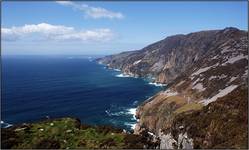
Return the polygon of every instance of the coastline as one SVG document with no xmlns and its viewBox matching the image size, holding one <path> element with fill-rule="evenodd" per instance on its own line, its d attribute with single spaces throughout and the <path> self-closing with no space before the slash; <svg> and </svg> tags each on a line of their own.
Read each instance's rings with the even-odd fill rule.
<svg viewBox="0 0 249 150">
<path fill-rule="evenodd" d="M 139 77 L 131 73 L 126 73 L 120 69 L 116 68 L 111 68 L 109 64 L 105 64 L 98 61 L 96 61 L 98 64 L 103 65 L 105 69 L 108 69 L 113 70 L 121 73 L 114 76 L 116 77 L 123 78 L 139 78 L 144 79 L 145 82 L 147 82 L 147 84 L 157 87 L 166 87 L 167 85 L 168 84 L 159 83 L 151 81 L 155 78 L 149 78 Z M 138 127 L 139 129 L 139 119 L 137 118 L 137 114 L 138 108 L 139 108 L 141 104 L 143 104 L 153 97 L 156 95 L 154 95 L 150 97 L 143 100 L 143 102 L 139 105 L 135 107 L 137 108 L 132 108 L 128 109 L 128 113 L 132 115 L 134 120 L 137 122 L 133 124 L 129 123 L 126 124 L 132 127 L 130 128 L 132 129 L 134 134 L 139 134 L 136 131 Z M 160 89 L 159 93 L 161 91 Z M 155 136 L 154 133 L 153 135 Z"/>
</svg>

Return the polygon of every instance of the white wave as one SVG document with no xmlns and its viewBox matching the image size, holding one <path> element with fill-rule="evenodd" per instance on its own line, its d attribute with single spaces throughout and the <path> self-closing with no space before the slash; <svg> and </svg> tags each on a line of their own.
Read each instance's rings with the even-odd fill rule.
<svg viewBox="0 0 249 150">
<path fill-rule="evenodd" d="M 130 75 L 124 74 L 120 74 L 116 75 L 116 77 L 132 77 Z"/>
<path fill-rule="evenodd" d="M 114 112 L 110 112 L 110 110 L 106 110 L 105 112 L 106 112 L 108 116 L 118 116 L 125 115 L 128 114 L 124 111 Z"/>
<path fill-rule="evenodd" d="M 116 71 L 122 71 L 119 69 L 112 69 Z"/>
<path fill-rule="evenodd" d="M 136 116 L 135 118 L 136 112 L 136 108 L 127 108 L 129 109 L 125 109 L 114 112 L 112 112 L 109 110 L 105 110 L 105 113 L 109 116 L 117 116 L 128 115 L 132 115 L 134 120 L 136 120 Z"/>
<path fill-rule="evenodd" d="M 133 115 L 133 119 L 137 120 L 136 119 L 136 108 L 131 108 L 129 109 L 128 110 L 128 114 L 129 114 Z"/>
<path fill-rule="evenodd" d="M 12 124 L 8 124 L 3 128 L 7 128 L 12 126 Z"/>
<path fill-rule="evenodd" d="M 158 83 L 153 82 L 149 82 L 150 85 L 159 86 L 166 86 L 166 84 Z"/>
<path fill-rule="evenodd" d="M 132 127 L 130 128 L 134 130 L 136 125 L 136 123 L 125 123 L 125 125 L 130 127 Z"/>
<path fill-rule="evenodd" d="M 109 110 L 105 110 L 105 111 L 108 116 L 111 116 L 111 114 Z"/>
<path fill-rule="evenodd" d="M 12 124 L 6 123 L 3 121 L 1 121 L 1 128 L 7 128 L 13 126 Z"/>
<path fill-rule="evenodd" d="M 136 114 L 136 108 L 127 108 L 119 107 L 117 111 L 112 112 L 111 110 L 105 110 L 105 113 L 109 116 L 128 116 L 126 115 L 131 116 L 132 114 L 131 122 L 126 122 L 124 123 L 125 125 L 130 127 L 133 131 L 135 128 L 135 126 L 138 120 L 137 120 L 135 116 Z M 112 107 L 114 107 L 113 105 Z"/>
</svg>

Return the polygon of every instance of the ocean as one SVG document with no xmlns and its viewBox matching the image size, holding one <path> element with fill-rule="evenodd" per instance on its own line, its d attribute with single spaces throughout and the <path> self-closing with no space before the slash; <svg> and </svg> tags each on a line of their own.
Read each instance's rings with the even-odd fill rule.
<svg viewBox="0 0 249 150">
<path fill-rule="evenodd" d="M 141 78 L 134 78 L 123 75 L 120 71 L 108 69 L 103 65 L 98 64 L 94 59 L 96 57 L 82 56 L 2 56 L 1 111 L 1 127 L 13 124 L 35 122 L 46 118 L 71 117 L 75 117 L 80 119 L 82 123 L 94 125 L 111 125 L 115 127 L 131 130 L 136 122 L 135 115 L 136 107 L 145 100 L 161 90 L 164 87 L 152 85 L 148 80 Z"/>
</svg>

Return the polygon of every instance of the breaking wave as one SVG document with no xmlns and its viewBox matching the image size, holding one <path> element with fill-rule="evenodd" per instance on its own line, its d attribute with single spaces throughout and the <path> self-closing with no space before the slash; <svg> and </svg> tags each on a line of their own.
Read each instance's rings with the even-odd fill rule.
<svg viewBox="0 0 249 150">
<path fill-rule="evenodd" d="M 149 82 L 150 85 L 159 86 L 166 86 L 166 84 L 158 83 L 153 82 Z"/>
<path fill-rule="evenodd" d="M 108 116 L 120 116 L 128 114 L 126 113 L 128 112 L 123 111 L 117 112 L 112 112 L 109 110 L 107 110 L 105 111 Z"/>
<path fill-rule="evenodd" d="M 122 71 L 119 69 L 112 69 L 116 71 Z"/>
<path fill-rule="evenodd" d="M 135 120 L 136 110 L 136 108 L 127 108 L 129 109 L 125 109 L 120 111 L 116 111 L 112 112 L 111 110 L 105 110 L 105 113 L 109 116 L 117 116 L 128 115 L 132 115 Z"/>
<path fill-rule="evenodd" d="M 121 73 L 121 74 L 116 75 L 116 77 L 132 77 L 130 75 L 124 74 Z"/>
<path fill-rule="evenodd" d="M 132 115 L 134 120 L 136 120 L 136 116 L 135 118 L 136 114 L 136 108 L 131 108 L 129 109 L 128 110 L 128 114 L 131 114 Z"/>
<path fill-rule="evenodd" d="M 117 119 L 114 118 L 118 118 L 118 120 L 124 120 L 121 122 L 123 123 L 119 122 L 122 124 L 133 130 L 135 127 L 135 125 L 137 121 L 135 116 L 136 114 L 136 108 L 132 108 L 118 107 L 113 105 L 112 104 L 111 109 L 105 110 L 105 112 L 108 116 L 112 118 L 112 122 L 117 121 Z"/>
<path fill-rule="evenodd" d="M 1 121 L 1 128 L 7 128 L 12 126 L 12 124 L 6 123 L 3 121 Z"/>
</svg>

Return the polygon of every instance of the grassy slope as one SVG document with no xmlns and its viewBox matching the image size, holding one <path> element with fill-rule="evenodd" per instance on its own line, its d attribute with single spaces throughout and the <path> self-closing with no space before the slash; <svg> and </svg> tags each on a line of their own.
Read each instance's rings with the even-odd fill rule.
<svg viewBox="0 0 249 150">
<path fill-rule="evenodd" d="M 114 149 L 123 148 L 142 148 L 147 142 L 143 137 L 122 132 L 122 130 L 106 126 L 97 126 L 99 127 L 85 125 L 81 125 L 79 121 L 75 119 L 71 118 L 63 118 L 59 119 L 50 120 L 31 124 L 20 125 L 16 126 L 6 129 L 2 129 L 1 136 L 2 137 L 1 144 L 1 148 L 18 148 L 16 149 L 43 148 L 63 148 L 61 149 L 68 148 L 86 148 L 90 149 L 95 148 L 116 148 Z"/>
</svg>

